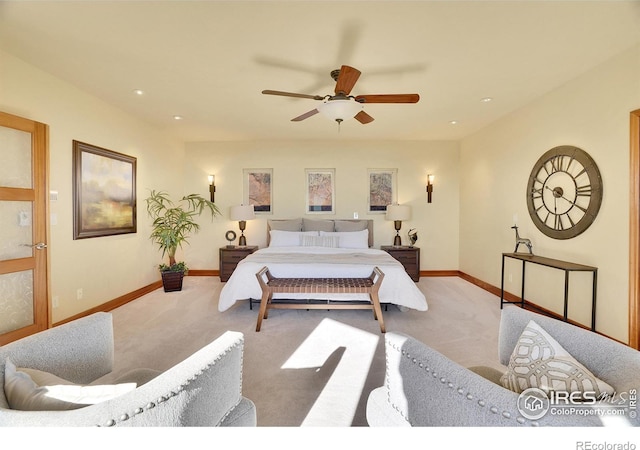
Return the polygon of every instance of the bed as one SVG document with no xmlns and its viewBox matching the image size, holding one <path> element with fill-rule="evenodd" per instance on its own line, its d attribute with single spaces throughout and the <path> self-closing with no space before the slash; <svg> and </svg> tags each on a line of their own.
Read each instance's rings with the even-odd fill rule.
<svg viewBox="0 0 640 450">
<path fill-rule="evenodd" d="M 422 311 L 428 310 L 426 298 L 406 272 L 401 264 L 386 252 L 373 247 L 373 220 L 322 220 L 294 219 L 290 220 L 269 220 L 267 230 L 268 247 L 260 249 L 239 262 L 233 273 L 221 290 L 218 307 L 219 311 L 225 311 L 233 306 L 239 300 L 261 299 L 262 291 L 256 275 L 266 265 L 274 277 L 281 278 L 319 277 L 336 278 L 344 277 L 363 278 L 370 276 L 374 267 L 378 267 L 385 275 L 379 291 L 380 303 L 397 305 L 400 309 L 407 308 Z M 273 298 L 326 300 L 339 301 L 369 301 L 369 296 L 361 294 L 312 294 L 281 294 Z"/>
</svg>

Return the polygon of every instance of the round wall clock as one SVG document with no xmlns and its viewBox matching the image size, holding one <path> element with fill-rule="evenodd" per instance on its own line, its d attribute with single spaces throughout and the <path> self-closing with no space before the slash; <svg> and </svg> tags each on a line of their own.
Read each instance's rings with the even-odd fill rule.
<svg viewBox="0 0 640 450">
<path fill-rule="evenodd" d="M 544 153 L 534 166 L 529 177 L 527 188 L 527 205 L 530 216 L 537 228 L 546 235 L 555 239 L 569 239 L 581 234 L 593 223 L 600 209 L 603 193 L 602 179 L 595 161 L 582 149 L 571 146 L 558 146 Z"/>
</svg>

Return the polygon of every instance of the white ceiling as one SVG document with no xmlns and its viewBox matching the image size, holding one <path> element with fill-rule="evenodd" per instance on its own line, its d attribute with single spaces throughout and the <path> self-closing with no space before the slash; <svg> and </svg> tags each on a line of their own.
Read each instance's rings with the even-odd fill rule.
<svg viewBox="0 0 640 450">
<path fill-rule="evenodd" d="M 293 1 L 0 1 L 0 48 L 132 114 L 177 134 L 183 141 L 234 140 L 351 139 L 449 140 L 464 137 L 640 42 L 640 1 Z M 363 72 L 351 94 L 418 93 L 422 97 L 418 104 L 369 104 L 364 110 L 376 119 L 366 126 L 352 120 L 340 126 L 319 114 L 299 123 L 289 120 L 318 106 L 315 100 L 262 95 L 264 89 L 323 95 L 332 93 L 335 84 L 328 73 L 344 64 L 352 66 Z M 134 95 L 133 89 L 144 89 L 145 95 Z M 180 122 L 173 119 L 174 114 L 185 117 Z M 485 97 L 494 98 L 490 103 L 480 102 Z"/>
</svg>

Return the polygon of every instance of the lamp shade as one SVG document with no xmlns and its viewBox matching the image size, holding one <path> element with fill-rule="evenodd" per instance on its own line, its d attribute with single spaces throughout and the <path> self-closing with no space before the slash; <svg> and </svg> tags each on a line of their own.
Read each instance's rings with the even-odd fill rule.
<svg viewBox="0 0 640 450">
<path fill-rule="evenodd" d="M 251 220 L 255 219 L 254 205 L 239 205 L 237 206 L 232 206 L 230 212 L 230 219 L 234 221 L 242 221 Z"/>
<path fill-rule="evenodd" d="M 406 205 L 400 205 L 397 204 L 393 205 L 387 205 L 386 220 L 403 221 L 411 219 L 411 210 L 410 206 Z"/>
<path fill-rule="evenodd" d="M 346 100 L 328 100 L 324 102 L 316 108 L 323 114 L 333 120 L 339 121 L 343 121 L 351 119 L 358 113 L 363 110 L 363 104 L 360 103 L 352 99 Z"/>
</svg>

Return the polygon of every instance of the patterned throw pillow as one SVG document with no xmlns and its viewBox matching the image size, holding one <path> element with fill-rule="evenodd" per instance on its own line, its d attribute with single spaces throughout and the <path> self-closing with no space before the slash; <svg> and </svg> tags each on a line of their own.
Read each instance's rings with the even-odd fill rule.
<svg viewBox="0 0 640 450">
<path fill-rule="evenodd" d="M 552 391 L 575 392 L 593 391 L 599 396 L 603 393 L 614 394 L 614 388 L 596 377 L 585 367 L 571 356 L 564 348 L 533 320 L 526 326 L 510 358 L 507 371 L 501 378 L 501 382 L 504 387 L 518 393 L 530 388 L 539 388 L 546 392 Z"/>
</svg>

